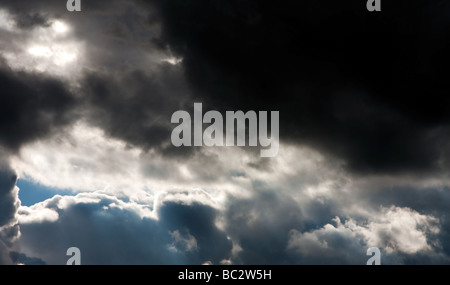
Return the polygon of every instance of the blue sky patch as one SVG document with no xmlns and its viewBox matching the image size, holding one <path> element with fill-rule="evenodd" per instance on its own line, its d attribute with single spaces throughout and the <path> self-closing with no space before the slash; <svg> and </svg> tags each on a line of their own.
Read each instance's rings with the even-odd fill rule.
<svg viewBox="0 0 450 285">
<path fill-rule="evenodd" d="M 19 193 L 19 197 L 22 206 L 30 206 L 43 201 L 52 197 L 57 194 L 64 195 L 76 195 L 73 191 L 66 189 L 60 189 L 49 187 L 23 179 L 19 179 L 17 182 L 17 185 L 20 189 Z"/>
</svg>

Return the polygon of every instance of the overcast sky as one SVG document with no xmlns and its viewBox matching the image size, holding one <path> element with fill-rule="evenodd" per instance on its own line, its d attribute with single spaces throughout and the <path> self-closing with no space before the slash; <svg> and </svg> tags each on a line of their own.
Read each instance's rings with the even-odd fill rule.
<svg viewBox="0 0 450 285">
<path fill-rule="evenodd" d="M 383 264 L 441 264 L 450 262 L 450 177 L 450 105 L 449 94 L 450 4 L 445 1 L 382 1 L 382 12 L 367 12 L 365 0 L 336 1 L 318 0 L 273 2 L 216 0 L 82 1 L 82 12 L 68 12 L 64 1 L 1 0 L 0 13 L 0 264 L 66 264 L 68 247 L 79 247 L 83 264 L 365 264 L 367 248 L 379 247 Z M 171 115 L 179 109 L 193 113 L 194 103 L 203 103 L 203 110 L 232 111 L 280 111 L 280 148 L 277 156 L 263 159 L 257 147 L 174 147 L 171 142 Z"/>
</svg>

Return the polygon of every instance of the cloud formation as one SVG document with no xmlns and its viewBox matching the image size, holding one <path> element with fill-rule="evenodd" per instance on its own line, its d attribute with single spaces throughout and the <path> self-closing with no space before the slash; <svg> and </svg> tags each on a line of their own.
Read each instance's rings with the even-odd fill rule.
<svg viewBox="0 0 450 285">
<path fill-rule="evenodd" d="M 3 88 L 3 94 L 0 98 L 0 140 L 3 147 L 6 147 L 13 151 L 17 151 L 23 144 L 32 141 L 56 131 L 60 127 L 68 123 L 71 109 L 74 105 L 75 101 L 73 97 L 62 83 L 57 80 L 32 74 L 25 74 L 2 68 L 0 71 L 0 81 Z"/>
<path fill-rule="evenodd" d="M 75 246 L 81 249 L 83 264 L 201 264 L 209 260 L 217 263 L 221 260 L 228 257 L 231 247 L 231 242 L 226 238 L 225 234 L 214 225 L 214 218 L 217 212 L 212 208 L 200 204 L 184 205 L 168 201 L 160 205 L 158 213 L 154 213 L 145 206 L 119 200 L 113 196 L 97 193 L 90 193 L 73 196 L 57 196 L 42 203 L 33 206 L 29 209 L 23 207 L 19 213 L 22 235 L 19 242 L 22 251 L 33 256 L 41 256 L 48 264 L 64 264 L 67 259 L 65 252 L 70 246 Z M 48 210 L 56 212 L 57 218 L 41 219 L 40 216 L 48 216 Z M 36 215 L 33 211 L 40 211 L 42 215 Z M 45 241 L 40 239 L 45 237 Z"/>
<path fill-rule="evenodd" d="M 0 264 L 10 264 L 12 263 L 8 255 L 9 250 L 14 247 L 16 240 L 19 235 L 19 230 L 17 224 L 17 211 L 20 205 L 20 201 L 18 199 L 18 189 L 15 185 L 17 178 L 15 171 L 9 166 L 9 162 L 5 153 L 1 150 L 2 158 L 0 161 L 0 231 Z"/>
<path fill-rule="evenodd" d="M 369 217 L 369 221 L 365 224 L 358 224 L 352 218 L 342 223 L 339 217 L 332 219 L 335 225 L 327 224 L 321 228 L 308 232 L 291 231 L 288 245 L 288 249 L 294 249 L 300 256 L 302 262 L 324 264 L 322 262 L 338 264 L 344 262 L 354 264 L 364 264 L 365 257 L 364 252 L 371 247 L 377 247 L 383 249 L 383 260 L 392 262 L 392 258 L 400 258 L 396 256 L 389 256 L 393 253 L 398 254 L 406 253 L 412 255 L 419 252 L 433 254 L 433 250 L 439 249 L 435 235 L 439 233 L 438 220 L 432 216 L 422 215 L 408 208 L 391 207 L 381 209 L 381 213 L 373 217 Z"/>
<path fill-rule="evenodd" d="M 421 1 L 418 5 L 411 5 L 406 1 L 387 3 L 381 16 L 367 14 L 360 0 L 343 3 L 332 1 L 301 1 L 289 1 L 279 5 L 257 1 L 172 1 L 148 1 L 156 10 L 162 25 L 161 40 L 182 58 L 186 77 L 200 100 L 220 110 L 280 110 L 280 133 L 284 139 L 315 146 L 323 151 L 343 158 L 351 171 L 383 173 L 411 171 L 421 172 L 440 170 L 443 165 L 447 167 L 447 149 L 440 146 L 448 140 L 448 111 L 449 103 L 445 94 L 449 92 L 446 76 L 445 67 L 450 58 L 444 51 L 448 48 L 448 4 Z"/>
<path fill-rule="evenodd" d="M 367 247 L 380 246 L 383 264 L 448 263 L 450 254 L 448 207 L 448 111 L 447 56 L 450 5 L 443 3 L 421 1 L 415 6 L 404 0 L 385 4 L 382 16 L 368 15 L 361 1 L 295 1 L 275 5 L 257 1 L 172 1 L 83 1 L 83 17 L 66 11 L 61 1 L 47 0 L 43 1 L 5 0 L 0 5 L 0 152 L 0 263 L 41 264 L 66 264 L 66 249 L 75 245 L 81 249 L 84 264 L 365 264 Z M 191 110 L 194 102 L 201 102 L 205 109 L 224 111 L 234 110 L 280 111 L 280 148 L 277 156 L 270 159 L 259 157 L 259 153 L 249 148 L 176 148 L 170 144 L 170 116 L 177 110 Z M 27 207 L 19 205 L 16 177 L 50 188 L 54 197 Z M 74 196 L 61 196 L 58 189 L 69 189 Z"/>
</svg>

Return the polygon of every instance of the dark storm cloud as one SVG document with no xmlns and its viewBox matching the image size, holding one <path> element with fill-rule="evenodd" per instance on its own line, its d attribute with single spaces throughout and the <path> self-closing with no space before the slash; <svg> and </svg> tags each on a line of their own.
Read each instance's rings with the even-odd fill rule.
<svg viewBox="0 0 450 285">
<path fill-rule="evenodd" d="M 10 248 L 13 246 L 14 240 L 18 235 L 17 219 L 16 217 L 18 208 L 20 204 L 17 195 L 17 191 L 15 191 L 15 185 L 17 178 L 16 172 L 12 170 L 6 158 L 9 157 L 2 151 L 0 151 L 1 156 L 0 163 L 0 264 L 11 264 L 11 260 L 8 255 Z"/>
<path fill-rule="evenodd" d="M 321 149 L 345 158 L 350 168 L 360 171 L 388 172 L 436 169 L 442 143 L 448 142 L 448 135 L 440 131 L 440 127 L 448 125 L 450 103 L 447 95 L 450 90 L 447 75 L 450 24 L 449 17 L 450 5 L 441 1 L 416 1 L 413 5 L 408 1 L 385 2 L 381 13 L 368 13 L 364 1 L 289 1 L 277 4 L 267 1 L 183 1 L 169 0 L 165 1 L 147 1 L 155 8 L 162 23 L 161 41 L 182 57 L 186 75 L 192 89 L 196 91 L 200 100 L 214 109 L 229 110 L 280 110 L 281 139 L 311 144 Z"/>
<path fill-rule="evenodd" d="M 71 121 L 74 115 L 70 112 L 76 104 L 76 101 L 65 85 L 58 80 L 50 78 L 37 74 L 33 74 L 22 72 L 15 72 L 6 68 L 0 68 L 0 86 L 2 86 L 2 90 L 0 94 L 0 144 L 10 150 L 17 151 L 23 144 L 52 133 L 57 129 Z"/>
<path fill-rule="evenodd" d="M 83 93 L 86 97 L 85 99 L 86 113 L 90 123 L 101 127 L 106 130 L 107 134 L 121 139 L 131 144 L 139 146 L 147 150 L 154 147 L 167 152 L 177 152 L 171 146 L 170 137 L 173 126 L 169 122 L 172 113 L 184 107 L 189 92 L 186 88 L 179 66 L 173 66 L 168 63 L 161 63 L 157 68 L 158 72 L 148 74 L 141 70 L 133 69 L 121 72 L 118 76 L 104 75 L 97 73 L 87 75 L 83 84 Z"/>
<path fill-rule="evenodd" d="M 117 13 L 117 17 L 106 20 L 102 17 L 90 26 L 67 13 L 59 1 L 45 1 L 39 4 L 22 1 L 6 1 L 1 4 L 15 13 L 16 24 L 24 28 L 49 25 L 48 15 L 64 15 L 75 27 L 77 37 L 88 39 L 92 47 L 87 55 L 96 68 L 100 63 L 117 70 L 113 74 L 100 74 L 93 70 L 82 84 L 94 108 L 84 103 L 86 109 L 98 111 L 93 120 L 96 124 L 106 129 L 109 134 L 145 148 L 167 146 L 172 126 L 167 124 L 173 111 L 188 108 L 187 100 L 203 102 L 205 109 L 234 110 L 279 110 L 281 115 L 281 139 L 310 144 L 319 149 L 346 158 L 349 168 L 360 171 L 389 172 L 416 170 L 432 170 L 442 166 L 437 162 L 449 152 L 441 147 L 448 142 L 448 100 L 446 95 L 450 89 L 446 83 L 445 67 L 450 60 L 444 51 L 448 48 L 449 41 L 447 36 L 450 24 L 446 16 L 450 10 L 448 4 L 422 1 L 412 5 L 406 1 L 384 4 L 383 13 L 369 14 L 361 1 L 347 1 L 341 4 L 330 1 L 292 1 L 277 5 L 259 1 L 137 1 L 126 8 L 116 1 L 106 4 L 95 1 L 83 3 L 86 13 Z M 188 83 L 185 87 L 179 67 L 149 75 L 138 68 L 133 73 L 129 67 L 140 60 L 132 55 L 141 49 L 157 49 L 165 51 L 170 50 L 183 58 L 182 67 Z M 160 37 L 131 20 L 136 12 L 149 15 L 148 27 L 161 20 L 162 32 Z M 36 136 L 32 127 L 28 135 L 20 133 L 9 138 L 6 144 L 13 147 Z M 186 153 L 185 149 L 175 149 L 168 146 L 164 151 L 171 154 Z M 102 44 L 105 35 L 109 35 L 115 44 Z M 143 2 L 152 4 L 146 12 L 139 10 Z M 108 52 L 102 54 L 97 51 L 108 48 Z M 194 99 L 185 94 L 195 94 Z M 123 42 L 132 43 L 133 48 Z"/>
</svg>

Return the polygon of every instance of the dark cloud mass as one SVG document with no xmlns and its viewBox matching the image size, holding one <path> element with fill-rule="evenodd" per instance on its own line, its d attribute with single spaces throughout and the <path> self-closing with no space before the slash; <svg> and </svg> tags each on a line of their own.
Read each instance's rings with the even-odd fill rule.
<svg viewBox="0 0 450 285">
<path fill-rule="evenodd" d="M 343 4 L 332 1 L 289 1 L 279 5 L 264 1 L 137 1 L 149 4 L 148 27 L 160 20 L 162 35 L 148 34 L 147 48 L 170 50 L 183 58 L 182 65 L 189 89 L 182 83 L 181 76 L 162 68 L 158 75 L 148 75 L 137 67 L 135 73 L 123 65 L 113 78 L 95 72 L 87 75 L 84 86 L 95 111 L 99 111 L 94 121 L 108 130 L 109 134 L 146 148 L 162 145 L 170 130 L 167 125 L 167 118 L 173 111 L 191 105 L 181 103 L 193 98 L 204 103 L 206 108 L 225 110 L 279 110 L 281 115 L 281 135 L 283 140 L 305 143 L 345 159 L 351 170 L 388 173 L 393 172 L 434 170 L 447 164 L 445 157 L 448 151 L 441 146 L 448 141 L 449 103 L 446 95 L 450 90 L 446 77 L 446 67 L 450 60 L 446 52 L 448 48 L 450 23 L 447 16 L 450 9 L 447 4 L 437 1 L 427 1 L 384 3 L 383 14 L 368 14 L 360 1 L 347 1 Z M 29 103 L 32 109 L 23 111 L 8 107 L 9 112 L 1 112 L 14 124 L 4 123 L 2 133 L 9 132 L 1 138 L 8 147 L 15 148 L 45 132 L 56 122 L 61 125 L 65 119 L 63 115 L 72 104 L 71 97 L 58 82 L 27 75 L 15 82 L 20 77 L 1 72 L 6 91 L 21 94 L 13 97 Z M 142 27 L 133 22 L 131 15 L 143 7 L 139 4 L 124 6 L 115 0 L 105 7 L 96 2 L 86 3 L 85 9 L 90 12 L 111 11 L 125 7 L 129 9 L 102 28 L 104 34 L 120 41 L 113 43 L 119 55 L 126 55 L 130 63 L 136 61 L 125 49 L 120 40 L 134 41 L 138 35 L 143 33 Z M 47 15 L 59 15 L 63 10 L 56 2 L 28 5 L 18 1 L 2 4 L 11 7 L 16 14 L 17 26 L 24 28 L 49 25 Z M 26 118 L 12 118 L 18 116 L 34 116 L 26 133 L 13 133 L 7 128 L 20 127 Z M 35 104 L 28 96 L 32 92 L 40 92 L 40 102 Z M 33 88 L 27 80 L 37 81 L 49 89 Z M 77 35 L 81 36 L 88 27 L 77 22 Z M 85 33 L 94 46 L 101 43 L 89 33 Z M 113 64 L 98 53 L 91 53 L 108 65 Z M 2 106 L 17 106 L 13 101 Z M 20 87 L 28 90 L 15 90 Z"/>
<path fill-rule="evenodd" d="M 269 1 L 148 1 L 155 7 L 162 22 L 162 39 L 171 49 L 184 58 L 185 74 L 200 100 L 220 110 L 280 110 L 281 137 L 312 145 L 344 158 L 351 169 L 361 171 L 384 172 L 436 169 L 442 143 L 448 142 L 449 101 L 446 95 L 449 91 L 446 67 L 450 60 L 447 52 L 449 45 L 449 5 L 441 1 L 399 1 L 383 3 L 383 13 L 368 14 L 362 1 L 289 1 L 276 5 Z"/>
<path fill-rule="evenodd" d="M 71 110 L 76 104 L 76 100 L 63 83 L 56 79 L 24 72 L 16 72 L 1 67 L 0 72 L 0 85 L 2 88 L 0 99 L 0 141 L 3 147 L 7 147 L 11 150 L 16 151 L 25 143 L 38 139 L 53 132 L 58 128 L 72 121 L 73 117 Z"/>
<path fill-rule="evenodd" d="M 130 70 L 122 73 L 115 78 L 108 75 L 92 74 L 86 77 L 84 84 L 85 106 L 91 123 L 99 126 L 106 130 L 109 135 L 120 138 L 131 144 L 139 146 L 147 150 L 153 147 L 160 148 L 166 148 L 170 146 L 170 138 L 172 127 L 170 123 L 170 117 L 172 113 L 184 107 L 188 94 L 180 68 L 166 63 L 159 66 L 158 73 L 148 74 L 140 70 Z"/>
</svg>

